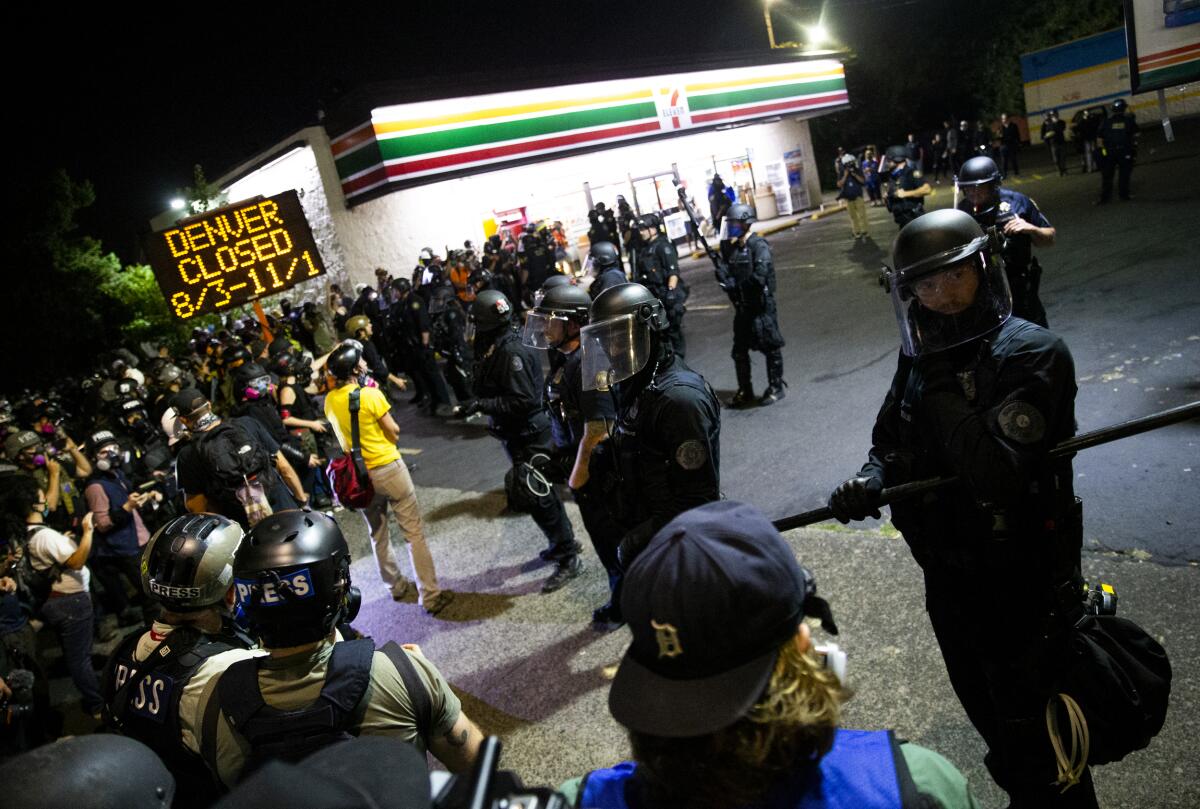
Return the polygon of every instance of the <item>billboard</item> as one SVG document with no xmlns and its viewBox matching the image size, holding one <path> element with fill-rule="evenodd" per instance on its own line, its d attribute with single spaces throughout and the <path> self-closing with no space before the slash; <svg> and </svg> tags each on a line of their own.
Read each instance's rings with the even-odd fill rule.
<svg viewBox="0 0 1200 809">
<path fill-rule="evenodd" d="M 179 221 L 175 226 L 148 236 L 145 250 L 156 280 L 175 317 L 185 320 L 280 292 L 325 273 L 325 268 L 295 189 L 274 196 L 243 201 Z"/>
<path fill-rule="evenodd" d="M 1134 95 L 1180 85 L 1200 79 L 1200 0 L 1124 0 L 1126 32 L 1131 88 Z"/>
<path fill-rule="evenodd" d="M 586 83 L 394 105 L 372 109 L 370 120 L 330 141 L 343 191 L 349 204 L 388 185 L 401 187 L 629 142 L 707 130 L 848 105 L 844 69 L 839 61 L 825 59 Z"/>
</svg>

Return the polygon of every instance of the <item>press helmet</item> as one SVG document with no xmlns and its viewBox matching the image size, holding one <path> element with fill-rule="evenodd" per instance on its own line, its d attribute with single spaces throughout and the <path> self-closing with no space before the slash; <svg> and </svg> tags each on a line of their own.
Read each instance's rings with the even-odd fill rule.
<svg viewBox="0 0 1200 809">
<path fill-rule="evenodd" d="M 225 517 L 207 513 L 181 515 L 161 528 L 152 536 L 142 554 L 142 587 L 145 594 L 174 612 L 187 612 L 221 604 L 233 582 L 233 558 L 244 536 L 239 524 Z"/>
<path fill-rule="evenodd" d="M 321 513 L 304 510 L 284 510 L 264 518 L 245 535 L 234 557 L 233 566 L 236 600 L 251 630 L 268 647 L 289 647 L 322 640 L 340 623 L 352 620 L 357 612 L 361 597 L 351 585 L 350 570 L 351 555 L 343 534 L 335 521 Z"/>
</svg>

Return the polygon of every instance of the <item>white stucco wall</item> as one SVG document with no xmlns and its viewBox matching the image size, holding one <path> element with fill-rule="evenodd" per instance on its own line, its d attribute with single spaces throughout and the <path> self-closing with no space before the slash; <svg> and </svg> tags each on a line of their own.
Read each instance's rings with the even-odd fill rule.
<svg viewBox="0 0 1200 809">
<path fill-rule="evenodd" d="M 322 127 L 308 127 L 264 154 L 271 154 L 293 142 L 299 142 L 303 144 L 267 164 L 247 174 L 245 164 L 216 181 L 231 202 L 259 196 L 271 196 L 295 188 L 326 267 L 326 275 L 291 288 L 286 294 L 296 301 L 307 297 L 323 301 L 326 284 L 333 282 L 348 283 L 344 255 L 334 211 L 344 206 L 329 150 L 328 138 Z M 335 198 L 329 197 L 329 179 L 325 173 L 331 173 Z"/>
</svg>

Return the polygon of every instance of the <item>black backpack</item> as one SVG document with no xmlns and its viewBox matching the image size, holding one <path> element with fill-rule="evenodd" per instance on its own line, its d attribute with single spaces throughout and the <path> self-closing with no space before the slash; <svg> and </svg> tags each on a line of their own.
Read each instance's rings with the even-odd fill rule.
<svg viewBox="0 0 1200 809">
<path fill-rule="evenodd" d="M 53 562 L 48 568 L 40 569 L 33 567 L 31 543 L 33 537 L 47 526 L 31 526 L 16 570 L 18 581 L 23 592 L 22 597 L 36 614 L 49 598 L 52 586 L 62 578 L 65 566 L 60 562 Z"/>
<path fill-rule="evenodd" d="M 233 491 L 270 468 L 270 458 L 266 450 L 239 425 L 231 421 L 223 421 L 202 436 L 197 445 L 197 450 L 215 481 L 229 491 Z"/>
</svg>

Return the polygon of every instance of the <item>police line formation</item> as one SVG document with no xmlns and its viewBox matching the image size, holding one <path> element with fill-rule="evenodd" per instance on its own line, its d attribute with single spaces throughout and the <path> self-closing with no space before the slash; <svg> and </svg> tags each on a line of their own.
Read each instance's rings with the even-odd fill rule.
<svg viewBox="0 0 1200 809">
<path fill-rule="evenodd" d="M 686 364 L 682 325 L 688 290 L 658 215 L 636 215 L 619 199 L 616 214 L 600 204 L 591 213 L 591 248 L 582 274 L 566 259 L 560 227 L 534 227 L 439 257 L 426 248 L 410 279 L 378 275 L 352 299 L 333 286 L 328 300 L 194 334 L 188 357 L 177 360 L 162 346 L 147 362 L 125 352 L 91 379 L 4 405 L 3 536 L 4 730 L 8 752 L 36 748 L 0 768 L 0 789 L 29 805 L 66 806 L 103 787 L 127 806 L 234 806 L 290 794 L 308 805 L 429 805 L 424 759 L 370 737 L 391 736 L 439 759 L 456 777 L 434 796 L 438 806 L 478 805 L 528 792 L 553 806 L 975 806 L 963 776 L 937 753 L 880 733 L 838 728 L 846 655 L 814 641 L 806 617 L 836 635 L 834 614 L 775 527 L 752 506 L 720 499 L 720 401 L 702 376 Z M 1047 327 L 1032 247 L 1053 244 L 1055 230 L 1028 197 L 1003 187 L 996 163 L 980 155 L 959 166 L 960 207 L 923 213 L 919 194 L 892 210 L 901 228 L 882 282 L 894 305 L 902 346 L 861 469 L 832 491 L 828 511 L 842 523 L 878 516 L 884 501 L 924 573 L 928 613 L 955 693 L 988 748 L 987 769 L 1015 806 L 1098 806 L 1089 769 L 1146 746 L 1164 722 L 1171 672 L 1164 650 L 1136 625 L 1116 616 L 1113 590 L 1081 579 L 1082 514 L 1066 440 L 1074 435 L 1075 372 L 1068 346 Z M 592 615 L 600 629 L 628 625 L 632 637 L 609 693 L 611 714 L 629 730 L 633 759 L 550 789 L 528 789 L 498 768 L 499 742 L 484 737 L 434 664 L 413 644 L 376 646 L 351 626 L 361 601 L 350 577 L 350 551 L 330 508 L 357 507 L 369 527 L 380 575 L 398 601 L 410 588 L 391 551 L 386 517 L 394 514 L 407 543 L 419 604 L 433 616 L 446 610 L 454 594 L 440 588 L 408 467 L 400 456 L 392 400 L 411 383 L 426 414 L 472 421 L 481 413 L 512 462 L 504 484 L 510 509 L 528 513 L 547 540 L 539 555 L 553 567 L 542 592 L 567 586 L 585 564 L 559 491 L 571 492 L 612 594 Z M 718 177 L 710 193 L 714 250 L 683 189 L 680 203 L 734 308 L 735 407 L 767 406 L 786 396 L 772 258 L 750 206 L 730 200 Z M 84 707 L 114 733 L 37 747 L 58 734 L 31 621 L 54 629 Z M 1002 577 L 1024 595 L 1003 611 L 977 610 L 979 576 Z M 90 663 L 94 637 L 114 641 L 118 626 L 132 626 L 98 678 Z M 884 159 L 902 189 L 921 180 L 897 146 Z M 940 482 L 917 498 L 887 497 L 884 492 L 931 477 Z M 767 388 L 752 389 L 750 350 L 765 354 Z"/>
</svg>

